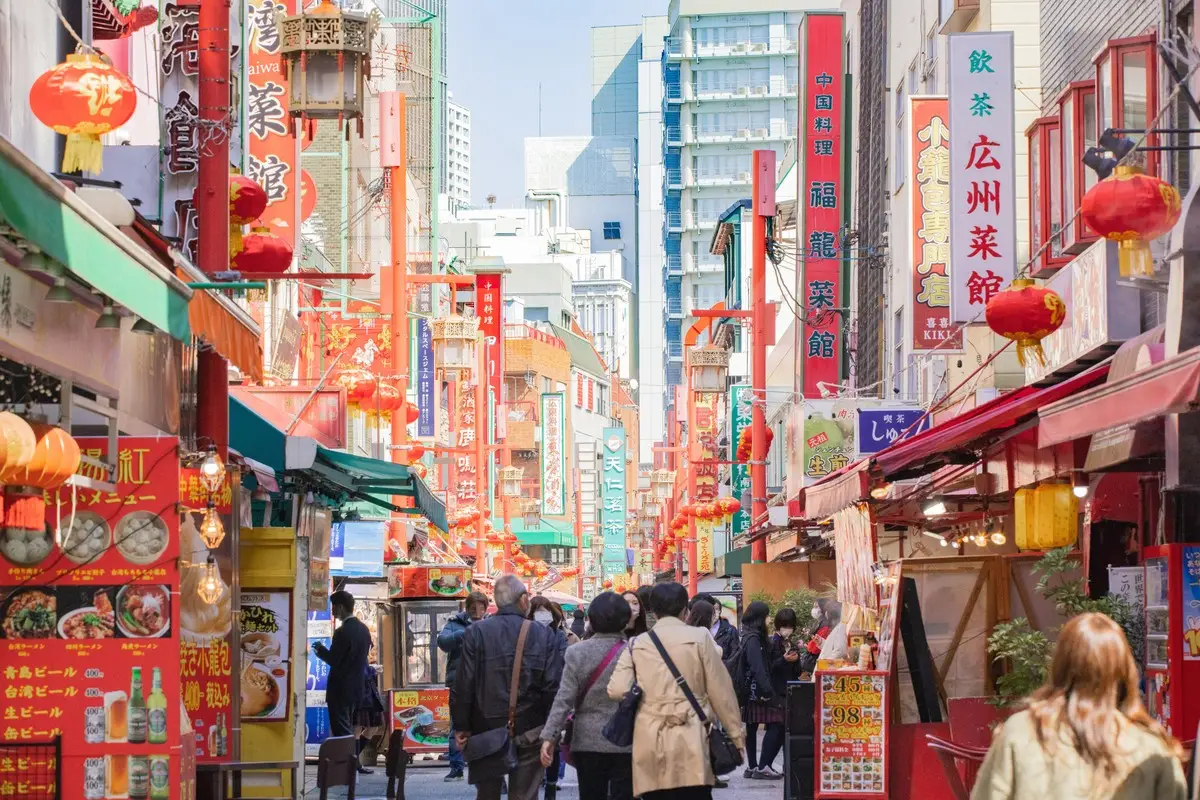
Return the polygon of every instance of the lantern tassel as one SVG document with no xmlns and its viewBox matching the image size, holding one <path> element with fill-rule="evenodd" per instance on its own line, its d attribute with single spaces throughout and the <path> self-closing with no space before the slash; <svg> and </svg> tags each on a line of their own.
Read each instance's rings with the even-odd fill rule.
<svg viewBox="0 0 1200 800">
<path fill-rule="evenodd" d="M 244 242 L 242 226 L 237 224 L 230 224 L 229 249 L 231 259 L 244 249 Z"/>
<path fill-rule="evenodd" d="M 1118 241 L 1118 258 L 1120 275 L 1124 278 L 1135 277 L 1151 277 L 1154 273 L 1154 260 L 1152 252 L 1148 244 L 1145 240 L 1137 238 L 1126 238 Z"/>
<path fill-rule="evenodd" d="M 94 135 L 73 133 L 67 135 L 62 166 L 63 173 L 85 172 L 98 173 L 102 172 L 102 162 L 103 146 L 99 137 Z"/>
<path fill-rule="evenodd" d="M 1027 339 L 1025 340 L 1019 340 L 1017 344 L 1017 355 L 1019 364 L 1022 368 L 1026 367 L 1027 362 L 1030 358 L 1034 358 L 1040 366 L 1045 367 L 1044 351 L 1040 340 Z"/>
</svg>

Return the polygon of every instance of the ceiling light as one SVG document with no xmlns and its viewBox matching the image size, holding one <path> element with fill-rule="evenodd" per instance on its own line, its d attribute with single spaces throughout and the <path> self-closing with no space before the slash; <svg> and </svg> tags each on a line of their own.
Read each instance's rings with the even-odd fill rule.
<svg viewBox="0 0 1200 800">
<path fill-rule="evenodd" d="M 120 316 L 116 314 L 113 303 L 106 298 L 103 302 L 102 311 L 95 324 L 95 329 L 106 330 L 120 330 Z"/>
<path fill-rule="evenodd" d="M 922 510 L 925 516 L 937 516 L 945 514 L 947 510 L 943 501 L 939 499 L 933 499 L 924 504 Z"/>
<path fill-rule="evenodd" d="M 66 277 L 56 277 L 53 286 L 48 292 L 46 296 L 46 302 L 57 303 L 70 303 L 74 301 L 74 295 L 67 287 Z"/>
<path fill-rule="evenodd" d="M 1006 543 L 1006 535 L 1001 531 L 995 531 L 990 534 L 991 542 L 996 545 L 1002 545 Z"/>
<path fill-rule="evenodd" d="M 887 499 L 890 493 L 891 485 L 887 484 L 882 486 L 876 486 L 870 490 L 870 496 L 874 499 L 880 500 Z"/>
<path fill-rule="evenodd" d="M 1082 499 L 1088 496 L 1089 489 L 1089 484 L 1088 477 L 1085 473 L 1078 471 L 1072 472 L 1072 490 L 1075 497 Z"/>
<path fill-rule="evenodd" d="M 152 334 L 156 332 L 156 329 L 154 325 L 143 318 L 138 318 L 131 328 L 132 332 L 140 334 Z"/>
<path fill-rule="evenodd" d="M 45 272 L 50 271 L 50 261 L 43 252 L 37 250 L 26 252 L 20 259 L 19 266 L 22 270 L 29 271 L 40 271 Z"/>
</svg>

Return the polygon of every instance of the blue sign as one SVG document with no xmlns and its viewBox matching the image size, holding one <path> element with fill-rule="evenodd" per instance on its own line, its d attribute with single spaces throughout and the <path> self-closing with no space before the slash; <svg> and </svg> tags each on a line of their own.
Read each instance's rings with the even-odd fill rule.
<svg viewBox="0 0 1200 800">
<path fill-rule="evenodd" d="M 309 638 L 308 643 L 308 654 L 306 684 L 306 692 L 326 692 L 329 672 L 329 665 L 318 657 L 314 650 L 314 644 L 321 643 L 327 647 L 331 646 L 332 640 L 328 638 Z"/>
<path fill-rule="evenodd" d="M 383 521 L 371 521 L 369 522 L 348 522 L 333 524 L 331 531 L 331 542 L 330 575 L 342 577 L 384 577 L 385 571 L 383 560 L 386 537 L 387 523 Z"/>
<path fill-rule="evenodd" d="M 858 414 L 859 431 L 857 436 L 858 452 L 862 454 L 873 454 L 881 451 L 901 438 L 910 438 L 930 427 L 930 416 L 921 408 L 903 407 L 905 408 L 883 408 L 859 409 Z"/>
<path fill-rule="evenodd" d="M 604 575 L 624 574 L 627 570 L 627 548 L 626 525 L 627 510 L 626 455 L 626 435 L 623 427 L 604 428 L 602 447 L 602 476 L 601 493 L 602 503 L 601 518 L 603 545 L 601 561 Z"/>
<path fill-rule="evenodd" d="M 320 745 L 331 736 L 329 709 L 324 705 L 314 707 L 310 703 L 305 710 L 305 746 L 306 755 L 315 756 L 319 750 Z"/>
<path fill-rule="evenodd" d="M 434 368 L 431 326 L 427 319 L 418 319 L 417 362 L 417 402 L 419 409 L 418 429 L 417 435 L 423 437 L 432 437 L 435 433 L 435 419 Z"/>
</svg>

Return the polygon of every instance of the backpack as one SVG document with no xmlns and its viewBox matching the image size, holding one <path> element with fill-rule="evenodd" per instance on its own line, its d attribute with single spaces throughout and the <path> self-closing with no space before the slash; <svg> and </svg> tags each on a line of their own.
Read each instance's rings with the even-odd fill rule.
<svg viewBox="0 0 1200 800">
<path fill-rule="evenodd" d="M 732 680 L 734 691 L 740 703 L 744 703 L 749 694 L 750 684 L 746 662 L 744 642 L 745 636 L 754 635 L 747 633 L 738 637 L 731 653 L 723 654 L 723 662 Z"/>
</svg>

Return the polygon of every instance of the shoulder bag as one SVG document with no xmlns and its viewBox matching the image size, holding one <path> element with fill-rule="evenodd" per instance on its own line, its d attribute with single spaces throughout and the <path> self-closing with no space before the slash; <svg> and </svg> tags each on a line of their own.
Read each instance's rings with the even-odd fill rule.
<svg viewBox="0 0 1200 800">
<path fill-rule="evenodd" d="M 523 620 L 518 638 L 510 684 L 510 693 L 506 726 L 471 735 L 463 749 L 463 756 L 473 769 L 479 769 L 497 774 L 507 774 L 512 772 L 519 766 L 514 737 L 515 716 L 524 648 L 531 625 L 531 620 Z"/>
<path fill-rule="evenodd" d="M 620 652 L 625 643 L 618 641 L 613 646 L 598 666 L 593 670 L 584 686 L 578 693 L 572 712 L 568 715 L 560 747 L 563 761 L 574 767 L 574 762 L 571 747 L 573 736 L 575 716 L 587 695 L 613 660 Z"/>
<path fill-rule="evenodd" d="M 637 713 L 643 696 L 643 692 L 637 681 L 635 661 L 631 641 L 628 646 L 634 677 L 633 684 L 620 701 L 616 710 L 603 729 L 602 734 L 612 745 L 619 747 L 631 747 L 633 743 L 634 730 Z"/>
<path fill-rule="evenodd" d="M 651 630 L 648 635 L 655 645 L 674 679 L 697 714 L 707 733 L 709 754 L 714 775 L 728 774 L 743 763 L 742 754 L 725 731 L 713 725 L 706 715 L 687 682 L 680 672 L 657 636 Z"/>
</svg>

